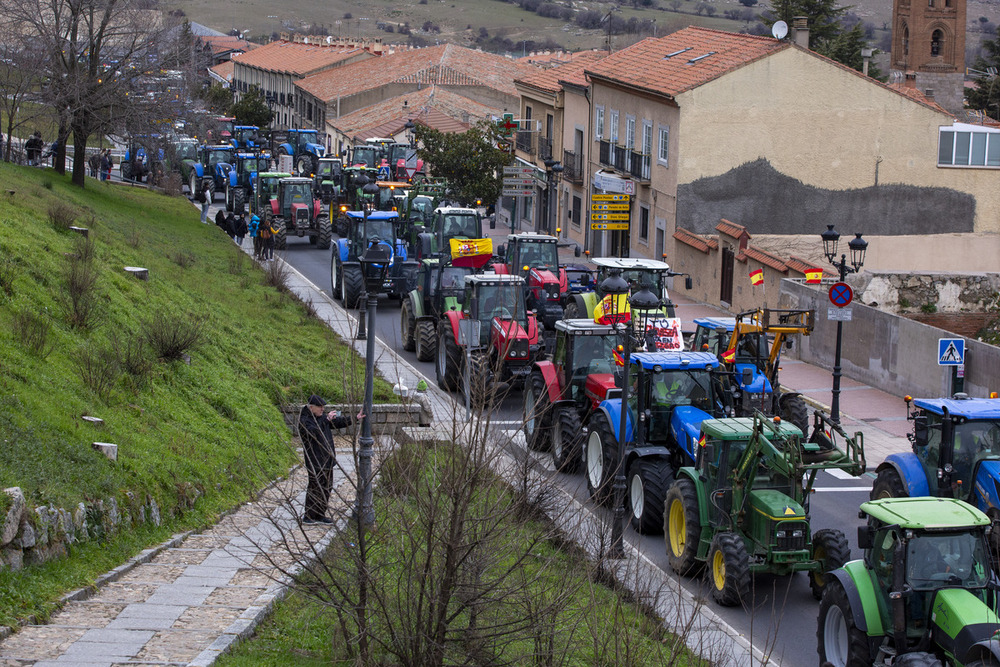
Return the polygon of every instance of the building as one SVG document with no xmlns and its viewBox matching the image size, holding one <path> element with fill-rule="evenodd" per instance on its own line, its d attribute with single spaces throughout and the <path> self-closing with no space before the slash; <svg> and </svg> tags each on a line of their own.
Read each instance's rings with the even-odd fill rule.
<svg viewBox="0 0 1000 667">
<path fill-rule="evenodd" d="M 966 0 L 893 0 L 893 23 L 890 65 L 890 81 L 914 87 L 954 114 L 962 114 L 964 105 L 965 43 L 966 39 Z"/>
</svg>

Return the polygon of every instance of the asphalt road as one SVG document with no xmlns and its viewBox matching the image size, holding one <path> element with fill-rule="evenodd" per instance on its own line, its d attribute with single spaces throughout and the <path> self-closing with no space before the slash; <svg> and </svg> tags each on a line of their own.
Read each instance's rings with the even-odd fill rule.
<svg viewBox="0 0 1000 667">
<path fill-rule="evenodd" d="M 806 574 L 800 573 L 790 577 L 756 576 L 752 587 L 753 603 L 747 608 L 724 608 L 711 601 L 709 590 L 702 580 L 685 579 L 682 584 L 697 595 L 702 595 L 719 615 L 757 646 L 784 665 L 801 667 L 817 665 L 816 634 L 817 602 L 812 598 Z M 810 499 L 811 529 L 838 528 L 844 532 L 852 547 L 852 557 L 861 557 L 856 545 L 857 528 L 861 523 L 857 517 L 858 505 L 867 499 L 872 480 L 868 477 L 841 479 L 823 471 L 817 479 L 816 492 Z M 332 252 L 319 250 L 309 244 L 307 239 L 290 238 L 284 257 L 288 262 L 325 292 L 331 294 L 330 265 Z M 418 362 L 413 352 L 403 352 L 399 335 L 400 319 L 398 303 L 382 296 L 377 313 L 376 331 L 379 338 L 392 347 L 425 376 L 431 385 L 435 382 L 434 362 Z M 519 435 L 521 416 L 520 394 L 515 392 L 502 405 L 493 422 L 511 436 L 512 445 L 525 453 L 523 436 Z M 625 538 L 640 549 L 645 556 L 665 571 L 670 572 L 663 536 L 642 536 L 627 527 Z M 587 499 L 586 484 L 582 474 L 570 475 L 558 474 L 556 478 L 564 489 L 581 499 Z M 549 470 L 553 470 L 550 457 L 532 452 L 528 454 Z"/>
</svg>

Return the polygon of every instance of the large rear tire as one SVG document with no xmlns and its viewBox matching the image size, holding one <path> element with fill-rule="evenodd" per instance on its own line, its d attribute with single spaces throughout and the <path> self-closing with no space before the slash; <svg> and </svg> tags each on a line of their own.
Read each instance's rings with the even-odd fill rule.
<svg viewBox="0 0 1000 667">
<path fill-rule="evenodd" d="M 819 604 L 817 635 L 817 642 L 820 664 L 829 664 L 835 667 L 870 667 L 872 663 L 869 646 L 865 632 L 857 628 L 845 590 L 839 581 L 834 580 L 826 588 Z"/>
<path fill-rule="evenodd" d="M 569 474 L 577 472 L 581 464 L 584 435 L 582 421 L 575 407 L 565 405 L 555 409 L 551 417 L 551 451 L 553 464 L 558 471 Z"/>
<path fill-rule="evenodd" d="M 232 199 L 233 193 L 228 181 L 225 186 L 224 193 L 224 204 L 225 210 L 230 212 L 234 210 L 233 207 L 233 203 Z"/>
<path fill-rule="evenodd" d="M 416 322 L 416 336 L 415 343 L 417 359 L 421 361 L 434 361 L 437 350 L 437 336 L 433 320 L 424 319 Z"/>
<path fill-rule="evenodd" d="M 829 573 L 847 563 L 850 559 L 850 548 L 846 537 L 841 531 L 834 529 L 826 529 L 815 532 L 812 537 L 813 553 L 813 559 L 821 563 L 820 569 L 810 573 L 809 582 L 812 593 L 815 599 L 820 600 L 824 590 L 833 579 Z"/>
<path fill-rule="evenodd" d="M 457 391 L 460 387 L 460 368 L 461 350 L 452 332 L 450 324 L 444 320 L 440 327 L 437 353 L 436 368 L 437 381 L 440 388 L 447 391 Z"/>
<path fill-rule="evenodd" d="M 533 369 L 522 391 L 523 403 L 523 429 L 528 449 L 534 451 L 547 451 L 550 445 L 551 427 L 550 419 L 551 415 L 551 405 L 546 384 L 544 377 L 540 371 Z"/>
<path fill-rule="evenodd" d="M 342 278 L 343 284 L 342 290 L 344 307 L 348 309 L 355 309 L 358 307 L 362 294 L 364 283 L 361 267 L 356 265 L 343 266 Z"/>
<path fill-rule="evenodd" d="M 242 187 L 238 187 L 233 193 L 233 200 L 232 209 L 238 214 L 245 211 L 246 205 L 246 190 Z"/>
<path fill-rule="evenodd" d="M 790 423 L 798 427 L 803 432 L 803 438 L 809 437 L 809 428 L 808 409 L 804 399 L 801 395 L 796 395 L 782 400 L 780 415 L 783 421 Z"/>
<path fill-rule="evenodd" d="M 297 175 L 307 177 L 311 176 L 316 173 L 317 163 L 317 159 L 315 155 L 307 154 L 300 155 L 296 161 L 296 167 Z"/>
<path fill-rule="evenodd" d="M 189 176 L 189 182 L 190 196 L 192 200 L 197 201 L 200 190 L 200 181 L 194 168 L 192 166 Z"/>
<path fill-rule="evenodd" d="M 871 501 L 886 498 L 895 498 L 908 497 L 909 494 L 899 474 L 895 468 L 888 466 L 879 472 L 873 485 L 870 497 Z"/>
<path fill-rule="evenodd" d="M 745 600 L 749 600 L 750 579 L 749 560 L 742 538 L 738 534 L 727 531 L 719 531 L 713 538 L 709 553 L 709 576 L 713 598 L 722 606 L 736 606 Z"/>
<path fill-rule="evenodd" d="M 697 555 L 701 532 L 697 492 L 694 484 L 690 479 L 682 478 L 675 481 L 668 491 L 665 503 L 664 529 L 667 553 L 671 568 L 680 575 L 689 576 L 697 573 L 703 567 L 703 563 L 697 559 Z"/>
<path fill-rule="evenodd" d="M 332 227 L 328 219 L 321 219 L 317 221 L 318 231 L 316 244 L 319 249 L 327 250 L 331 247 L 332 241 Z"/>
<path fill-rule="evenodd" d="M 340 268 L 337 259 L 337 253 L 333 253 L 333 256 L 331 260 L 331 279 L 332 295 L 335 300 L 341 300 L 342 298 L 340 282 Z"/>
<path fill-rule="evenodd" d="M 615 454 L 617 442 L 608 420 L 603 412 L 598 411 L 592 415 L 589 421 L 585 453 L 586 474 L 588 491 L 592 499 L 599 504 L 608 505 L 612 503 L 613 491 L 612 487 L 615 474 L 616 464 Z"/>
<path fill-rule="evenodd" d="M 411 303 L 409 299 L 404 299 L 401 304 L 400 311 L 400 328 L 402 343 L 402 348 L 407 351 L 413 351 L 415 348 L 415 327 L 416 325 Z"/>
<path fill-rule="evenodd" d="M 120 167 L 121 177 L 123 181 L 129 181 L 133 180 L 133 171 L 132 164 L 131 160 L 123 160 Z"/>
<path fill-rule="evenodd" d="M 630 512 L 630 521 L 633 528 L 640 534 L 657 534 L 663 530 L 663 516 L 667 490 L 673 482 L 673 472 L 669 462 L 663 459 L 641 458 L 635 460 L 629 469 L 628 476 L 626 499 Z"/>
</svg>

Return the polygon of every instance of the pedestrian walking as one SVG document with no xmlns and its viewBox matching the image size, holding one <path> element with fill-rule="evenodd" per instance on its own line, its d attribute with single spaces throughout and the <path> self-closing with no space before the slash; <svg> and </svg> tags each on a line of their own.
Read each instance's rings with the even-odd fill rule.
<svg viewBox="0 0 1000 667">
<path fill-rule="evenodd" d="M 88 159 L 89 177 L 97 178 L 101 166 L 102 152 L 93 152 Z"/>
<path fill-rule="evenodd" d="M 36 130 L 24 144 L 25 152 L 29 166 L 37 166 L 42 149 L 44 144 L 41 137 L 40 131 Z"/>
<path fill-rule="evenodd" d="M 275 237 L 278 231 L 272 222 L 270 226 L 266 221 L 263 224 L 263 247 L 264 261 L 273 261 L 274 257 Z"/>
<path fill-rule="evenodd" d="M 252 215 L 248 224 L 248 232 L 251 238 L 253 249 L 253 257 L 258 260 L 261 258 L 262 240 L 260 237 L 260 219 L 256 214 Z"/>
<path fill-rule="evenodd" d="M 327 509 L 333 485 L 333 470 L 336 463 L 332 429 L 341 429 L 350 426 L 353 422 L 352 418 L 332 411 L 324 415 L 325 400 L 313 394 L 300 412 L 298 426 L 298 430 L 302 443 L 308 478 L 303 520 L 304 524 L 333 524 L 333 520 L 326 516 Z"/>
<path fill-rule="evenodd" d="M 211 186 L 207 181 L 203 186 L 200 192 L 199 199 L 201 203 L 201 223 L 208 224 L 207 219 L 210 205 L 212 201 L 213 197 Z"/>
<path fill-rule="evenodd" d="M 101 180 L 104 181 L 110 180 L 113 166 L 113 158 L 109 149 L 105 149 L 101 158 Z"/>
<path fill-rule="evenodd" d="M 224 228 L 228 236 L 235 242 L 236 238 L 236 219 L 234 214 L 231 211 L 226 217 L 225 224 Z"/>
<path fill-rule="evenodd" d="M 248 223 L 243 211 L 240 211 L 235 221 L 235 243 L 241 247 L 248 232 Z"/>
</svg>

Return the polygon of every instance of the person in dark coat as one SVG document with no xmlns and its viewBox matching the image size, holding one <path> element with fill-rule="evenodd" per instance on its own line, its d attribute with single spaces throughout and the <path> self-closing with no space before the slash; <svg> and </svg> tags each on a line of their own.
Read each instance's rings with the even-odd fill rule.
<svg viewBox="0 0 1000 667">
<path fill-rule="evenodd" d="M 303 447 L 308 477 L 303 524 L 332 524 L 333 520 L 325 516 L 333 484 L 333 469 L 336 464 L 332 428 L 340 429 L 351 425 L 353 421 L 350 416 L 338 415 L 334 410 L 324 415 L 325 400 L 313 394 L 301 411 L 299 416 L 298 429 Z"/>
<path fill-rule="evenodd" d="M 235 242 L 236 238 L 237 224 L 235 215 L 233 213 L 229 213 L 226 217 L 225 227 L 224 228 L 227 234 Z"/>
<path fill-rule="evenodd" d="M 215 216 L 215 225 L 225 232 L 227 231 L 226 216 L 224 209 L 219 209 Z"/>
<path fill-rule="evenodd" d="M 244 212 L 240 210 L 235 222 L 235 241 L 238 245 L 242 246 L 244 239 L 248 233 L 248 223 Z"/>
</svg>

